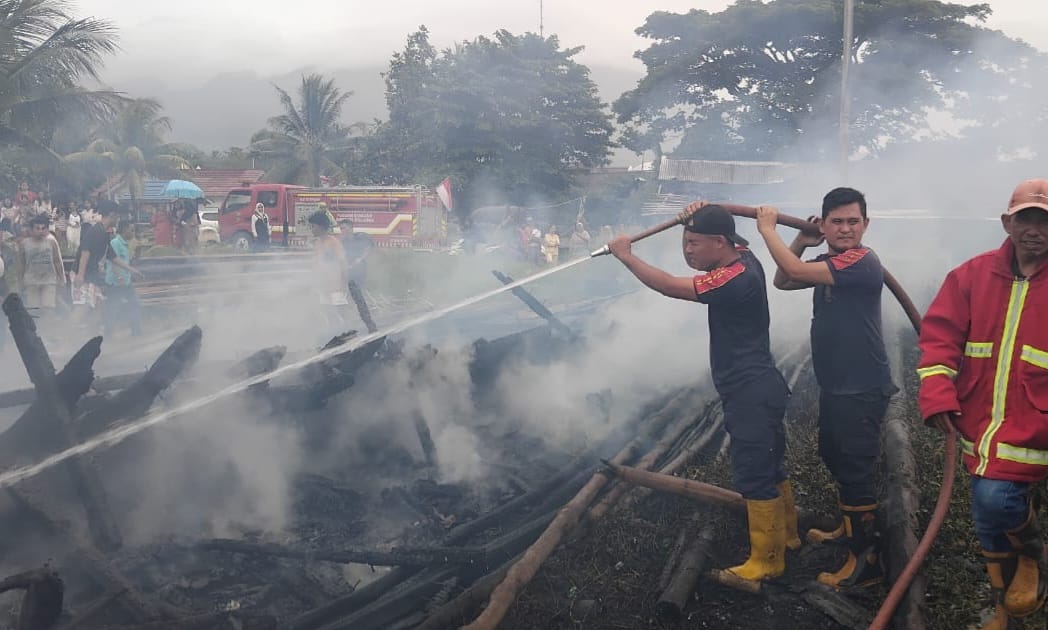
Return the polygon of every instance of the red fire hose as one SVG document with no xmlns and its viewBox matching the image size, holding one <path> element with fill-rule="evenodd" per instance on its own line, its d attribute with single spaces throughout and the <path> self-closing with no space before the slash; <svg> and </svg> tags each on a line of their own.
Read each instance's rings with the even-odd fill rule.
<svg viewBox="0 0 1048 630">
<path fill-rule="evenodd" d="M 946 436 L 944 465 L 942 482 L 931 519 L 911 558 L 896 579 L 870 626 L 870 630 L 882 630 L 887 627 L 894 613 L 927 555 L 945 520 L 954 484 L 957 459 L 957 445 L 953 430 Z M 884 283 L 902 307 L 915 331 L 919 334 L 921 320 L 920 313 L 893 275 L 884 270 Z M 690 206 L 674 218 L 631 237 L 633 243 L 685 222 L 695 210 Z M 780 213 L 778 217 L 779 224 L 810 233 L 818 232 L 817 226 L 809 221 Z M 733 204 L 719 203 L 734 215 L 755 219 L 757 214 L 757 208 Z M 606 246 L 590 255 L 597 256 L 611 253 Z"/>
</svg>

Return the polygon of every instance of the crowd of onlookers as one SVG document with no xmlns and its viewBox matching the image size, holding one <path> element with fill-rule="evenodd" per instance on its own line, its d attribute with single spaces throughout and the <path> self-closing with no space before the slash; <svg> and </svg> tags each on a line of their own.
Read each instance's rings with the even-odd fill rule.
<svg viewBox="0 0 1048 630">
<path fill-rule="evenodd" d="M 23 181 L 15 195 L 6 197 L 0 203 L 0 295 L 16 291 L 42 331 L 57 330 L 73 322 L 93 326 L 100 324 L 106 334 L 116 332 L 117 326 L 128 328 L 133 336 L 140 332 L 139 308 L 133 281 L 138 272 L 130 266 L 136 248 L 147 245 L 179 246 L 188 251 L 195 250 L 200 220 L 195 203 L 175 204 L 153 215 L 153 242 L 149 243 L 138 234 L 135 223 L 111 200 L 94 200 L 57 202 L 46 193 L 32 191 L 27 183 Z M 0 348 L 6 336 L 6 329 L 0 332 Z"/>
<path fill-rule="evenodd" d="M 539 228 L 531 217 L 527 217 L 518 229 L 517 253 L 519 257 L 539 266 L 554 266 L 558 264 L 561 251 L 566 249 L 568 256 L 572 259 L 589 254 L 609 242 L 617 235 L 633 233 L 640 229 L 621 225 L 615 230 L 609 225 L 602 226 L 594 236 L 587 229 L 583 221 L 578 221 L 570 235 L 563 240 L 556 225 L 549 225 L 545 231 Z"/>
</svg>

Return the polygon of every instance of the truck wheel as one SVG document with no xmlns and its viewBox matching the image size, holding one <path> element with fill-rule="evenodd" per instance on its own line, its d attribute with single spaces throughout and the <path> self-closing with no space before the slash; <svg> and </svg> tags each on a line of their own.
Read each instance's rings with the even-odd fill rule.
<svg viewBox="0 0 1048 630">
<path fill-rule="evenodd" d="M 252 242 L 253 240 L 251 234 L 247 232 L 240 231 L 233 234 L 230 242 L 236 252 L 247 252 L 251 250 Z"/>
</svg>

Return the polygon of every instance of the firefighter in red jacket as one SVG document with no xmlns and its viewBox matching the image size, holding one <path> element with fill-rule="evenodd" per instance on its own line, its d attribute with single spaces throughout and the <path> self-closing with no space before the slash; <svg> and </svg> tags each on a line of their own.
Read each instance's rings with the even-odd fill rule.
<svg viewBox="0 0 1048 630">
<path fill-rule="evenodd" d="M 925 422 L 947 433 L 954 429 L 960 434 L 963 458 L 972 480 L 972 517 L 995 598 L 995 611 L 983 630 L 1004 630 L 1012 617 L 1024 617 L 1037 611 L 1046 599 L 1045 545 L 1031 496 L 1033 484 L 1048 478 L 1048 180 L 1029 180 L 1017 186 L 1001 222 L 1008 237 L 999 249 L 976 256 L 950 272 L 924 318 L 919 343 L 922 354 L 918 370 L 921 381 L 919 404 Z"/>
</svg>

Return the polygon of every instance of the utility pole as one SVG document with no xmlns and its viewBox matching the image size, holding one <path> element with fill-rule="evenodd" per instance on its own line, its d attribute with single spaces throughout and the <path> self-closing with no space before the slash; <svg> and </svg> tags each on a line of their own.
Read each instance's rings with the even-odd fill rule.
<svg viewBox="0 0 1048 630">
<path fill-rule="evenodd" d="M 848 179 L 850 147 L 849 136 L 850 108 L 850 98 L 848 85 L 849 71 L 852 53 L 854 12 L 854 0 L 843 0 L 844 5 L 843 20 L 843 39 L 841 81 L 839 117 L 840 165 L 842 177 L 842 184 L 846 184 Z"/>
<path fill-rule="evenodd" d="M 544 11 L 543 0 L 539 0 L 540 10 L 540 37 L 544 37 L 544 23 L 543 19 L 544 15 Z"/>
</svg>

